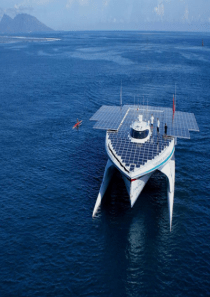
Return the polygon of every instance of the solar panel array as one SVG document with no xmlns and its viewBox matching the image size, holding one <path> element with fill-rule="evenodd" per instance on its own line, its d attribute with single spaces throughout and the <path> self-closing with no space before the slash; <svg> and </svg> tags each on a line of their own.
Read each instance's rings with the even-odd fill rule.
<svg viewBox="0 0 210 297">
<path fill-rule="evenodd" d="M 174 115 L 172 108 L 168 108 L 152 106 L 141 106 L 124 105 L 122 108 L 118 106 L 103 106 L 94 114 L 90 120 L 94 120 L 97 121 L 93 128 L 108 130 L 123 131 L 130 131 L 130 126 L 132 122 L 138 119 L 138 115 L 143 115 L 143 121 L 149 121 L 153 113 L 154 119 L 154 123 L 155 131 L 157 124 L 157 117 L 160 121 L 160 134 L 164 135 L 165 131 L 164 130 L 165 122 L 167 126 L 167 135 L 175 137 L 184 138 L 190 138 L 189 130 L 195 131 L 199 131 L 199 130 L 194 114 L 185 112 L 176 111 Z"/>
<path fill-rule="evenodd" d="M 130 109 L 126 106 L 123 106 L 122 108 L 118 106 L 103 106 L 91 117 L 90 121 L 91 120 L 97 121 L 93 128 L 97 129 L 110 130 L 118 130 L 119 127 L 122 121 L 125 116 L 128 109 Z"/>
<path fill-rule="evenodd" d="M 138 169 L 149 161 L 155 159 L 162 152 L 167 148 L 172 140 L 172 138 L 167 137 L 163 137 L 159 135 L 155 134 L 145 143 L 143 144 L 131 142 L 128 136 L 128 133 L 124 132 L 114 132 L 108 131 L 108 139 L 112 142 L 108 146 L 109 150 L 127 172 L 132 171 Z"/>
<path fill-rule="evenodd" d="M 139 168 L 160 155 L 170 144 L 174 137 L 185 138 L 190 138 L 189 130 L 195 131 L 199 131 L 199 129 L 194 114 L 184 112 L 176 111 L 174 115 L 172 108 L 168 108 L 151 106 L 141 106 L 124 105 L 122 108 L 118 106 L 103 106 L 94 114 L 90 120 L 97 121 L 93 128 L 108 130 L 108 137 L 109 141 L 108 148 L 113 155 L 124 168 L 128 172 Z M 130 133 L 130 127 L 132 123 L 137 120 L 139 115 L 143 115 L 143 121 L 149 122 L 151 119 L 152 114 L 154 118 L 154 125 L 150 127 L 152 133 L 149 139 L 144 144 L 131 142 Z M 159 132 L 157 132 L 157 118 L 160 122 L 160 127 Z M 165 123 L 167 126 L 167 135 L 165 135 Z"/>
</svg>

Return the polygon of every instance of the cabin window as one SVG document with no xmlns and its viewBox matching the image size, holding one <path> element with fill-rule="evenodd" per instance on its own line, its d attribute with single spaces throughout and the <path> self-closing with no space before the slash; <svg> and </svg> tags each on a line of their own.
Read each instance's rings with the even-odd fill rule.
<svg viewBox="0 0 210 297">
<path fill-rule="evenodd" d="M 130 133 L 132 138 L 138 139 L 142 139 L 146 138 L 149 134 L 149 130 L 147 129 L 143 131 L 137 131 L 132 128 L 131 129 L 131 133 Z"/>
</svg>

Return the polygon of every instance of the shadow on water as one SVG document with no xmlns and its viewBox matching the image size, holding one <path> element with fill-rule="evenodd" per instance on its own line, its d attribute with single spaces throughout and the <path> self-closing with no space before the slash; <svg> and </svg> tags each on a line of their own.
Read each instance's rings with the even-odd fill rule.
<svg viewBox="0 0 210 297">
<path fill-rule="evenodd" d="M 142 192 L 139 196 L 133 208 L 131 208 L 130 204 L 130 200 L 124 183 L 120 173 L 116 170 L 102 201 L 101 212 L 102 210 L 102 216 L 104 216 L 108 219 L 115 221 L 122 217 L 132 221 L 134 217 L 139 216 L 145 216 L 145 218 L 149 223 L 148 225 L 153 227 L 158 225 L 159 227 L 160 223 L 158 220 L 160 220 L 163 218 L 163 213 L 166 209 L 167 212 L 167 185 L 165 176 L 159 172 L 155 172 L 149 180 L 146 185 Z"/>
<path fill-rule="evenodd" d="M 104 196 L 101 208 L 101 217 L 102 231 L 105 237 L 105 242 L 103 263 L 107 263 L 103 272 L 107 277 L 110 284 L 110 290 L 113 295 L 117 294 L 121 296 L 126 292 L 126 296 L 132 296 L 137 293 L 137 290 L 142 283 L 147 284 L 147 287 L 142 288 L 145 294 L 150 290 L 151 281 L 149 276 L 151 267 L 159 267 L 161 259 L 165 262 L 164 258 L 167 253 L 165 244 L 170 236 L 167 201 L 166 184 L 166 179 L 161 173 L 157 172 L 151 177 L 138 199 L 133 208 L 131 208 L 129 198 L 123 181 L 119 172 L 115 172 L 111 182 Z"/>
</svg>

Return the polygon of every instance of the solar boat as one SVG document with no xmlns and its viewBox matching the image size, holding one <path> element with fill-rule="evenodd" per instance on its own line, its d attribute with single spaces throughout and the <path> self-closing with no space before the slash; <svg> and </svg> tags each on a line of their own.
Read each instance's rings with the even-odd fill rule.
<svg viewBox="0 0 210 297">
<path fill-rule="evenodd" d="M 199 131 L 199 129 L 194 114 L 180 111 L 175 112 L 174 108 L 167 108 L 163 107 L 139 105 L 109 106 L 104 105 L 89 119 L 96 122 L 93 128 L 98 129 L 106 130 L 105 148 L 108 156 L 108 160 L 105 169 L 103 179 L 95 205 L 93 212 L 93 218 L 100 206 L 103 197 L 111 179 L 115 169 L 120 172 L 124 181 L 130 200 L 131 207 L 133 207 L 136 201 L 150 177 L 157 169 L 167 177 L 167 194 L 169 213 L 170 230 L 171 231 L 173 210 L 175 181 L 175 146 L 177 143 L 177 138 L 191 139 L 189 131 Z"/>
</svg>

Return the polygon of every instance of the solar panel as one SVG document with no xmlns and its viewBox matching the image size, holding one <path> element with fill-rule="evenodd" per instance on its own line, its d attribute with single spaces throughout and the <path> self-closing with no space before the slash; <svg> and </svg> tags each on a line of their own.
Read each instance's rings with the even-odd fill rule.
<svg viewBox="0 0 210 297">
<path fill-rule="evenodd" d="M 110 130 L 118 130 L 119 127 L 126 113 L 129 108 L 127 106 L 123 106 L 122 108 L 118 106 L 102 106 L 91 118 L 90 120 L 98 121 L 97 122 L 94 126 L 95 129 Z"/>
<path fill-rule="evenodd" d="M 158 117 L 160 121 L 160 134 L 164 135 L 164 128 L 165 122 L 167 125 L 167 135 L 175 137 L 184 138 L 190 138 L 189 130 L 195 131 L 199 131 L 199 130 L 194 114 L 185 112 L 176 111 L 173 117 L 173 112 L 172 108 L 168 108 L 153 106 L 141 106 L 124 105 L 122 108 L 118 106 L 103 106 L 92 116 L 90 120 L 97 121 L 93 128 L 106 130 L 125 131 L 129 132 L 131 123 L 137 119 L 139 114 L 143 115 L 143 121 L 149 121 L 152 113 L 154 117 L 154 133 L 156 133 L 157 119 Z"/>
<path fill-rule="evenodd" d="M 117 156 L 118 160 L 126 171 L 134 171 L 136 167 L 137 169 L 159 156 L 170 144 L 174 137 L 185 138 L 190 138 L 189 130 L 195 131 L 199 131 L 199 129 L 194 114 L 184 112 L 176 111 L 174 115 L 172 108 L 168 108 L 152 106 L 138 106 L 124 105 L 122 108 L 118 106 L 102 106 L 91 118 L 91 120 L 96 121 L 94 128 L 99 129 L 108 130 L 108 137 L 110 141 L 108 147 L 110 151 L 115 157 Z M 151 127 L 152 134 L 148 141 L 143 144 L 131 142 L 129 135 L 130 133 L 130 127 L 133 122 L 137 120 L 139 115 L 143 115 L 143 121 L 149 122 L 152 113 L 154 117 L 154 123 L 153 128 Z M 157 118 L 159 119 L 160 125 L 159 134 L 157 131 Z M 167 138 L 165 135 L 164 127 L 166 122 L 167 126 Z"/>
<path fill-rule="evenodd" d="M 119 158 L 118 160 L 124 168 L 125 168 L 129 171 L 134 171 L 136 167 L 139 168 L 159 155 L 163 151 L 167 148 L 172 140 L 172 138 L 168 137 L 163 137 L 160 135 L 152 135 L 148 141 L 142 145 L 142 144 L 131 142 L 128 136 L 128 133 L 124 132 L 114 132 L 108 131 L 108 137 L 110 141 L 108 147 L 111 153 Z"/>
</svg>

